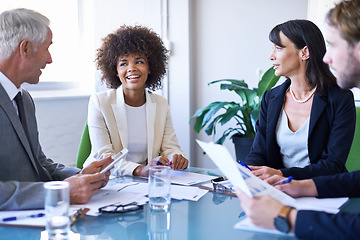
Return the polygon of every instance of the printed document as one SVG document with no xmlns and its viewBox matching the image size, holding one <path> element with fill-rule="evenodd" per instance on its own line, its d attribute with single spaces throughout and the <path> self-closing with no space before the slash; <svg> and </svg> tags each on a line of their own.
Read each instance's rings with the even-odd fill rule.
<svg viewBox="0 0 360 240">
<path fill-rule="evenodd" d="M 252 174 L 251 171 L 237 163 L 232 157 L 228 150 L 224 146 L 210 142 L 211 143 L 207 143 L 197 140 L 196 140 L 200 146 L 214 163 L 218 167 L 234 186 L 238 187 L 250 197 L 257 195 L 269 195 L 286 205 L 292 205 L 295 201 L 295 199 L 275 188 L 269 184 Z"/>
<path fill-rule="evenodd" d="M 171 183 L 174 184 L 185 185 L 187 186 L 197 184 L 202 182 L 209 181 L 212 179 L 217 178 L 217 176 L 214 176 L 196 173 L 183 171 L 173 171 L 172 169 L 171 174 Z"/>
</svg>

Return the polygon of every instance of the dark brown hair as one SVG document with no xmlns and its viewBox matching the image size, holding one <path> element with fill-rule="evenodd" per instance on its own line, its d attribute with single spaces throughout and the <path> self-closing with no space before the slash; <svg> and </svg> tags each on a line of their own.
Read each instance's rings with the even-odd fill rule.
<svg viewBox="0 0 360 240">
<path fill-rule="evenodd" d="M 295 47 L 299 50 L 307 46 L 310 56 L 306 63 L 306 74 L 307 82 L 309 86 L 313 87 L 317 86 L 320 91 L 324 91 L 324 88 L 336 85 L 336 79 L 329 69 L 329 66 L 323 62 L 323 58 L 326 52 L 326 47 L 324 39 L 322 34 L 319 28 L 315 24 L 310 21 L 306 20 L 290 20 L 274 27 L 269 34 L 269 38 L 272 43 L 281 47 L 284 47 L 280 40 L 280 31 L 295 45 Z"/>
</svg>

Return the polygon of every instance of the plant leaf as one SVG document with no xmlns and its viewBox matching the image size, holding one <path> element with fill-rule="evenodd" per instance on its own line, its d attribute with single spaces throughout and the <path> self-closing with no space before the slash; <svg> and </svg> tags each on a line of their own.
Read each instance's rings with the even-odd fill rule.
<svg viewBox="0 0 360 240">
<path fill-rule="evenodd" d="M 225 90 L 234 91 L 239 95 L 242 100 L 242 103 L 245 104 L 251 104 L 251 101 L 257 96 L 256 91 L 257 90 L 246 88 L 248 87 L 239 86 L 231 84 L 221 84 L 221 90 Z"/>
<path fill-rule="evenodd" d="M 211 119 L 220 109 L 225 108 L 223 107 L 227 105 L 231 102 L 215 102 L 211 104 L 210 103 L 211 107 L 210 110 L 206 113 L 205 114 L 205 115 L 202 122 L 202 126 L 205 126 Z"/>
<path fill-rule="evenodd" d="M 275 73 L 275 69 L 272 67 L 270 67 L 264 74 L 259 82 L 258 87 L 258 91 L 259 101 L 261 101 L 262 96 L 265 91 L 272 88 L 278 81 L 280 77 L 281 76 L 277 76 L 273 73 Z"/>
<path fill-rule="evenodd" d="M 223 114 L 222 115 L 222 119 L 218 122 L 222 125 L 226 124 L 229 121 L 234 117 L 237 115 L 240 119 L 241 118 L 239 114 L 238 116 L 238 112 L 240 111 L 240 106 L 234 102 L 232 102 L 232 105 L 228 107 L 226 112 Z"/>
<path fill-rule="evenodd" d="M 247 88 L 248 88 L 248 87 L 247 83 L 243 80 L 231 79 L 219 79 L 221 80 L 216 80 L 209 83 L 207 84 L 210 85 L 215 83 L 224 82 L 229 82 L 231 83 L 230 84 L 244 87 Z M 229 84 L 230 83 L 226 83 L 227 84 Z"/>
</svg>

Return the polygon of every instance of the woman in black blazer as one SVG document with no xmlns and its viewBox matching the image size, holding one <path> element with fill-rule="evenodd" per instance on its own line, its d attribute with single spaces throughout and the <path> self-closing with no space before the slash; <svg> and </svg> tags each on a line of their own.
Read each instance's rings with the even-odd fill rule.
<svg viewBox="0 0 360 240">
<path fill-rule="evenodd" d="M 270 59 L 273 63 L 276 75 L 288 78 L 283 84 L 268 91 L 264 94 L 261 105 L 259 119 L 256 125 L 256 135 L 250 153 L 244 162 L 249 165 L 255 175 L 264 179 L 276 174 L 285 177 L 292 176 L 296 179 L 305 179 L 323 175 L 332 175 L 337 173 L 346 172 L 345 164 L 352 142 L 355 126 L 355 109 L 353 96 L 350 90 L 343 90 L 338 87 L 334 76 L 322 59 L 326 51 L 324 39 L 318 27 L 308 20 L 292 20 L 278 25 L 270 32 L 269 37 L 274 46 Z"/>
</svg>

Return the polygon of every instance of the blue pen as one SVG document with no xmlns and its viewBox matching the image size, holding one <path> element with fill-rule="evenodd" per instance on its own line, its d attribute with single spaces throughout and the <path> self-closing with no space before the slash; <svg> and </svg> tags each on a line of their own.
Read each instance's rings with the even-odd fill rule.
<svg viewBox="0 0 360 240">
<path fill-rule="evenodd" d="M 280 185 L 284 184 L 289 183 L 294 179 L 292 178 L 294 177 L 290 176 L 288 178 L 281 180 L 271 185 L 273 186 Z"/>
<path fill-rule="evenodd" d="M 237 162 L 244 167 L 245 167 L 251 171 L 252 171 L 250 167 L 248 167 L 245 163 L 240 160 Z"/>
<path fill-rule="evenodd" d="M 163 165 L 161 162 L 157 161 L 156 164 L 157 165 Z M 171 166 L 172 165 L 172 161 L 170 161 L 169 165 Z"/>
<path fill-rule="evenodd" d="M 245 216 L 246 215 L 244 211 L 243 211 L 239 214 L 238 218 L 241 218 Z"/>
<path fill-rule="evenodd" d="M 34 214 L 26 216 L 16 216 L 18 217 L 14 216 L 5 218 L 2 219 L 3 222 L 13 221 L 22 219 L 27 218 L 37 218 L 45 216 L 45 214 L 43 213 L 37 213 L 39 214 Z"/>
</svg>

